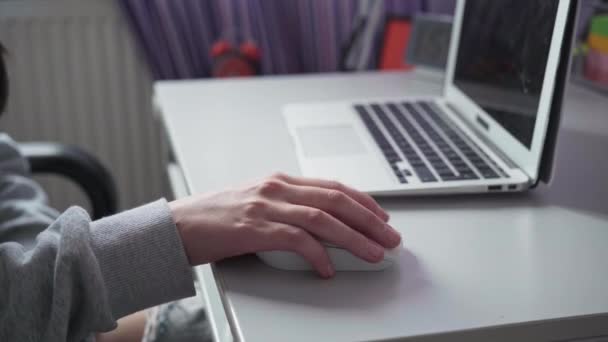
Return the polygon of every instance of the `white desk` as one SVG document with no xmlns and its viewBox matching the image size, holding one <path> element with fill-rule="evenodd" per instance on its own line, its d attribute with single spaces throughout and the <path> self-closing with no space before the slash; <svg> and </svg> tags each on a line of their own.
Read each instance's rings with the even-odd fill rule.
<svg viewBox="0 0 608 342">
<path fill-rule="evenodd" d="M 273 270 L 253 257 L 238 258 L 214 265 L 214 273 L 206 272 L 206 284 L 217 285 L 235 339 L 243 341 L 327 341 L 382 340 L 417 338 L 421 340 L 553 340 L 608 335 L 608 179 L 608 99 L 578 87 L 572 87 L 569 93 L 558 150 L 558 163 L 554 183 L 523 195 L 396 199 L 380 201 L 392 215 L 392 224 L 402 232 L 409 250 L 396 268 L 382 273 L 340 273 L 334 280 L 324 281 L 309 273 L 292 273 Z M 221 81 L 159 82 L 156 87 L 157 102 L 162 112 L 172 147 L 190 191 L 200 192 L 218 189 L 280 170 L 294 174 L 299 173 L 292 146 L 281 117 L 281 108 L 285 103 L 371 97 L 439 93 L 441 85 L 436 78 L 427 74 L 365 74 L 285 77 Z M 217 313 L 219 300 L 210 309 Z"/>
</svg>

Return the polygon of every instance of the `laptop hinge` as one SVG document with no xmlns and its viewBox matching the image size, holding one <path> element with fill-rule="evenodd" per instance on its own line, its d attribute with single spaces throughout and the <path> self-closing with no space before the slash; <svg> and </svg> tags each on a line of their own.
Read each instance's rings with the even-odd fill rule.
<svg viewBox="0 0 608 342">
<path fill-rule="evenodd" d="M 446 102 L 446 104 L 458 118 L 462 122 L 488 147 L 511 169 L 520 169 L 516 163 L 512 160 L 501 150 L 487 138 L 479 132 L 478 128 L 471 124 L 459 110 L 455 106 L 450 103 Z"/>
</svg>

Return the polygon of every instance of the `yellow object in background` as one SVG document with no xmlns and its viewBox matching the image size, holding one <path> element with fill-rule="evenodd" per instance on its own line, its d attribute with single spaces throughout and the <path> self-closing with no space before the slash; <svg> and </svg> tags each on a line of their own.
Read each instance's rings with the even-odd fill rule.
<svg viewBox="0 0 608 342">
<path fill-rule="evenodd" d="M 588 44 L 589 42 L 589 47 L 594 50 L 596 50 L 602 53 L 608 54 L 608 36 L 602 36 L 595 34 L 590 34 Z"/>
</svg>

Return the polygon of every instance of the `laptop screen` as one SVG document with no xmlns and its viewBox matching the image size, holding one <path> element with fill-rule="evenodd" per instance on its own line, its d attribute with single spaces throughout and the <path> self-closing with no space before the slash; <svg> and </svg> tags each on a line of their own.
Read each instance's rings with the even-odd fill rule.
<svg viewBox="0 0 608 342">
<path fill-rule="evenodd" d="M 559 2 L 554 0 L 466 0 L 465 8 L 456 64 L 454 82 L 457 87 L 480 106 L 497 122 L 525 146 L 531 147 L 545 73 Z"/>
</svg>

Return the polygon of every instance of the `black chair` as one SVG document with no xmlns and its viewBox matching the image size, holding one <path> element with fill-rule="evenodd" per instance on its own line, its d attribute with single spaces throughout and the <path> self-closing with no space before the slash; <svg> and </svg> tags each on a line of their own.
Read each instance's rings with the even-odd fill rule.
<svg viewBox="0 0 608 342">
<path fill-rule="evenodd" d="M 34 174 L 53 174 L 62 176 L 74 182 L 82 188 L 90 200 L 92 207 L 92 219 L 97 219 L 114 214 L 117 210 L 117 193 L 115 184 L 109 172 L 95 157 L 80 149 L 72 146 L 56 143 L 44 143 L 35 142 L 19 144 L 19 148 L 30 164 L 31 170 Z"/>
</svg>

